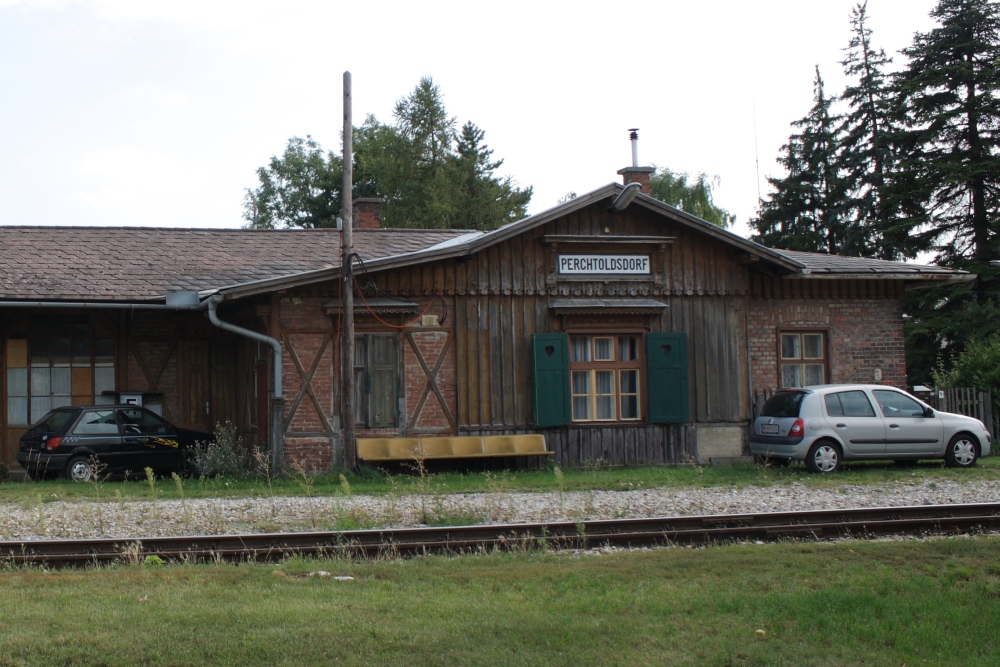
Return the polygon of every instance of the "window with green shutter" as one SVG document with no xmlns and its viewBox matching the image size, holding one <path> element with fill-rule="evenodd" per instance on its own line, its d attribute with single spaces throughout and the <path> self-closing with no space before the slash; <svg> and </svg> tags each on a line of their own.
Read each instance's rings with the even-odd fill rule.
<svg viewBox="0 0 1000 667">
<path fill-rule="evenodd" d="M 685 333 L 666 333 L 652 332 L 647 335 L 647 364 L 650 423 L 683 423 L 689 421 L 689 402 L 687 346 Z"/>
</svg>

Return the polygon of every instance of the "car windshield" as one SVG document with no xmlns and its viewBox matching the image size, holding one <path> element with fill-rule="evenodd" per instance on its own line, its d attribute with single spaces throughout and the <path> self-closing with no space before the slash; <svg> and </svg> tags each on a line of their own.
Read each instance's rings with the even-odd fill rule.
<svg viewBox="0 0 1000 667">
<path fill-rule="evenodd" d="M 805 392 L 797 391 L 779 391 L 772 395 L 765 403 L 760 416 L 769 417 L 798 417 L 801 403 L 806 394 Z"/>
<path fill-rule="evenodd" d="M 75 414 L 75 410 L 54 410 L 46 415 L 29 430 L 34 433 L 54 433 L 60 430 Z"/>
</svg>

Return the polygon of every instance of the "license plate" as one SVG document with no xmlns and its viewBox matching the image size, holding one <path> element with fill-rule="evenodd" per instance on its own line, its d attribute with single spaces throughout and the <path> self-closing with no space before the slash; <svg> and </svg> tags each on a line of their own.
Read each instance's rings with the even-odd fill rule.
<svg viewBox="0 0 1000 667">
<path fill-rule="evenodd" d="M 779 426 L 775 424 L 763 424 L 759 426 L 762 434 L 779 434 Z"/>
</svg>

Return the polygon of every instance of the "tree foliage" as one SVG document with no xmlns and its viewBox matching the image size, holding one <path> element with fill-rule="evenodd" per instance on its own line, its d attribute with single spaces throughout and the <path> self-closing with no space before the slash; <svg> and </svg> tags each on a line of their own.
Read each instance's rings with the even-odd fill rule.
<svg viewBox="0 0 1000 667">
<path fill-rule="evenodd" d="M 456 120 L 447 114 L 440 88 L 429 78 L 423 78 L 409 95 L 396 102 L 393 125 L 383 124 L 370 114 L 354 133 L 354 196 L 382 199 L 381 224 L 386 227 L 442 228 L 488 230 L 524 217 L 533 188 L 518 188 L 511 177 L 495 175 L 504 162 L 492 158 L 493 151 L 484 143 L 485 132 L 469 121 L 456 132 Z M 249 227 L 334 226 L 341 209 L 342 168 L 339 157 L 324 152 L 311 137 L 290 139 L 284 154 L 258 170 L 259 187 L 246 193 L 243 213 Z"/>
<path fill-rule="evenodd" d="M 902 252 L 898 243 L 887 235 L 894 215 L 887 194 L 887 175 L 894 168 L 890 139 L 896 127 L 893 122 L 889 78 L 885 70 L 893 62 L 882 49 L 874 48 L 871 41 L 872 30 L 867 27 L 867 2 L 855 6 L 850 17 L 852 36 L 842 63 L 849 82 L 840 98 L 847 107 L 838 130 L 839 153 L 837 157 L 844 181 L 849 219 L 845 220 L 849 240 L 842 253 L 891 260 L 900 259 Z"/>
<path fill-rule="evenodd" d="M 667 168 L 657 167 L 650 179 L 651 192 L 652 196 L 670 205 L 674 206 L 711 223 L 724 228 L 728 227 L 735 221 L 735 216 L 714 203 L 713 192 L 719 181 L 718 177 L 710 178 L 704 173 L 700 173 L 693 177 L 685 172 L 674 172 Z"/>
<path fill-rule="evenodd" d="M 782 148 L 783 155 L 777 159 L 786 169 L 786 176 L 767 178 L 774 191 L 769 200 L 762 202 L 759 216 L 749 222 L 756 231 L 753 240 L 772 246 L 795 250 L 825 252 L 834 254 L 847 253 L 861 244 L 848 220 L 847 205 L 847 183 L 842 176 L 838 160 L 839 140 L 839 117 L 832 112 L 833 99 L 826 95 L 823 81 L 817 66 L 814 81 L 814 104 L 808 115 L 792 124 L 801 131 L 793 134 Z"/>
</svg>

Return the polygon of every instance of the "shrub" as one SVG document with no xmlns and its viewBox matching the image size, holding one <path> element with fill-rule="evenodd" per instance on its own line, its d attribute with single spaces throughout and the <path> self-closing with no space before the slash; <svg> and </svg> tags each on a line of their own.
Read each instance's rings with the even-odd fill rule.
<svg viewBox="0 0 1000 667">
<path fill-rule="evenodd" d="M 242 442 L 238 436 L 235 425 L 228 421 L 216 424 L 215 435 L 215 441 L 197 448 L 194 457 L 194 463 L 198 474 L 205 476 L 217 476 L 237 478 L 255 474 L 255 461 L 252 453 Z"/>
</svg>

